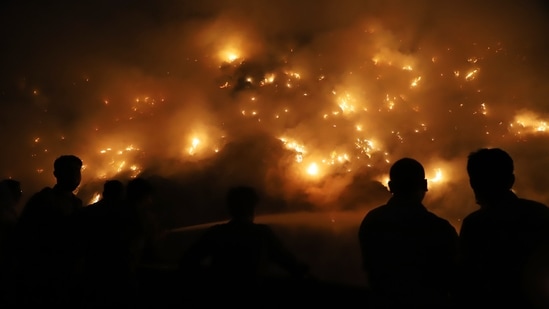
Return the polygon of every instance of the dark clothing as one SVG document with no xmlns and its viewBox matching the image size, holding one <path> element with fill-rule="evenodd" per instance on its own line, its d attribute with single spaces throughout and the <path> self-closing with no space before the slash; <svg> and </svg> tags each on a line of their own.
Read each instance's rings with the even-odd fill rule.
<svg viewBox="0 0 549 309">
<path fill-rule="evenodd" d="M 16 211 L 12 205 L 8 205 L 10 207 L 5 207 L 6 205 L 0 205 L 0 291 L 2 291 L 0 295 L 0 307 L 9 307 L 13 298 L 13 282 L 15 279 L 13 270 L 15 261 L 15 256 L 13 255 L 14 247 L 14 241 L 13 237 L 16 224 L 18 219 Z"/>
<path fill-rule="evenodd" d="M 85 241 L 86 271 L 99 278 L 103 278 L 97 273 L 130 272 L 130 265 L 134 265 L 131 247 L 132 242 L 139 237 L 139 225 L 136 218 L 129 211 L 123 202 L 116 203 L 102 200 L 85 208 L 83 212 L 83 216 L 86 228 L 85 237 Z"/>
<path fill-rule="evenodd" d="M 1 207 L 5 205 L 0 205 L 0 266 L 4 271 L 4 266 L 7 266 L 7 264 L 11 258 L 11 253 L 13 249 L 13 236 L 17 222 L 18 218 L 16 211 L 13 207 Z"/>
<path fill-rule="evenodd" d="M 245 288 L 250 289 L 256 286 L 261 278 L 268 275 L 269 265 L 277 265 L 292 275 L 301 276 L 305 274 L 307 268 L 302 264 L 286 249 L 275 235 L 269 226 L 250 222 L 240 222 L 232 220 L 227 223 L 216 225 L 208 229 L 196 243 L 188 249 L 181 260 L 181 266 L 184 271 L 194 269 L 210 259 L 208 270 L 210 276 L 208 280 L 211 285 L 219 284 L 215 288 L 226 290 Z"/>
<path fill-rule="evenodd" d="M 199 241 L 186 252 L 183 262 L 198 263 L 207 257 L 211 257 L 211 265 L 212 271 L 222 276 L 255 277 L 265 270 L 266 263 L 275 263 L 282 267 L 291 274 L 299 275 L 303 270 L 302 266 L 290 252 L 286 250 L 269 226 L 250 222 L 229 221 L 228 223 L 216 225 L 207 230 Z"/>
<path fill-rule="evenodd" d="M 80 244 L 79 214 L 82 207 L 82 201 L 70 192 L 64 192 L 56 187 L 52 188 L 48 187 L 33 195 L 23 209 L 15 233 L 15 252 L 17 260 L 16 270 L 22 295 L 17 295 L 26 305 L 37 304 L 43 305 L 48 304 L 63 306 L 69 304 L 69 299 L 71 284 L 78 270 L 81 255 Z"/>
<path fill-rule="evenodd" d="M 421 203 L 411 204 L 407 201 L 393 196 L 386 204 L 372 210 L 365 216 L 360 226 L 359 235 L 363 264 L 373 296 L 372 302 L 373 308 L 447 308 L 451 303 L 450 295 L 452 291 L 452 283 L 454 279 L 457 255 L 457 233 L 454 227 L 447 221 L 428 211 Z"/>
<path fill-rule="evenodd" d="M 85 254 L 83 278 L 84 302 L 90 308 L 116 307 L 121 308 L 127 308 L 135 305 L 135 300 L 137 296 L 137 286 L 136 269 L 142 248 L 143 228 L 136 209 L 124 201 L 110 201 L 104 199 L 85 208 L 82 214 L 85 228 Z"/>
<path fill-rule="evenodd" d="M 549 239 L 549 208 L 545 205 L 534 201 L 518 198 L 513 192 L 508 192 L 497 205 L 482 208 L 470 214 L 464 219 L 460 233 L 460 240 L 463 308 L 494 308 L 498 307 L 519 308 L 546 308 L 549 304 L 549 291 L 547 287 L 547 278 L 549 278 L 549 257 L 548 253 Z"/>
</svg>

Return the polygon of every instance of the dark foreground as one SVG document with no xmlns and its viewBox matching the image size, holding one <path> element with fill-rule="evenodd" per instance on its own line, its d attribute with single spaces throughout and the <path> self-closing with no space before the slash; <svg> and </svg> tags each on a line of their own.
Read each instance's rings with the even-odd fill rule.
<svg viewBox="0 0 549 309">
<path fill-rule="evenodd" d="M 260 308 L 291 308 L 297 305 L 309 307 L 314 306 L 334 306 L 338 308 L 365 308 L 369 296 L 360 267 L 359 250 L 356 234 L 361 215 L 340 213 L 328 215 L 324 214 L 286 214 L 282 216 L 259 216 L 256 221 L 270 224 L 290 250 L 309 265 L 312 278 L 302 279 L 292 279 L 274 269 L 254 287 L 240 288 L 230 285 L 235 289 L 215 288 L 216 281 L 208 280 L 206 274 L 191 278 L 180 274 L 175 266 L 184 250 L 198 238 L 209 225 L 175 230 L 167 236 L 160 249 L 160 264 L 141 268 L 139 273 L 140 291 L 138 296 L 141 307 L 146 308 L 212 308 L 230 306 Z"/>
<path fill-rule="evenodd" d="M 343 284 L 326 282 L 312 278 L 302 279 L 294 279 L 283 277 L 264 278 L 254 286 L 241 289 L 233 285 L 234 289 L 216 288 L 215 283 L 200 279 L 184 280 L 175 269 L 163 269 L 159 267 L 141 268 L 139 277 L 140 291 L 138 296 L 140 308 L 215 308 L 221 306 L 231 306 L 254 308 L 284 308 L 296 306 L 337 306 L 337 308 L 365 308 L 368 297 L 368 291 L 361 287 L 348 286 Z"/>
</svg>

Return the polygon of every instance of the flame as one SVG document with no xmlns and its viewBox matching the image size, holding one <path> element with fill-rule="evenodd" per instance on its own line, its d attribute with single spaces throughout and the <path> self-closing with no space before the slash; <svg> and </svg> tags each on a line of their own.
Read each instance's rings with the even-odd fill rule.
<svg viewBox="0 0 549 309">
<path fill-rule="evenodd" d="M 309 164 L 306 170 L 307 174 L 308 174 L 312 176 L 317 176 L 319 173 L 319 168 L 317 164 L 318 163 L 312 162 L 314 163 Z"/>
<path fill-rule="evenodd" d="M 191 146 L 189 148 L 188 152 L 190 155 L 194 155 L 196 152 L 197 148 L 200 143 L 200 139 L 196 137 L 193 137 L 191 142 Z"/>
<path fill-rule="evenodd" d="M 429 179 L 429 182 L 437 183 L 442 182 L 444 178 L 443 177 L 443 173 L 441 168 L 436 168 L 435 171 L 435 175 L 434 177 Z"/>
<path fill-rule="evenodd" d="M 466 77 L 465 75 L 465 80 L 468 81 L 470 81 L 476 78 L 476 76 L 479 71 L 478 67 L 477 69 L 475 69 L 467 73 Z"/>
<path fill-rule="evenodd" d="M 219 52 L 219 56 L 220 58 L 223 62 L 232 63 L 241 58 L 241 53 L 238 49 L 231 47 L 227 47 Z"/>
<path fill-rule="evenodd" d="M 220 134 L 209 131 L 226 131 L 230 138 L 238 138 L 241 132 L 262 131 L 279 138 L 283 146 L 295 154 L 293 175 L 320 178 L 341 175 L 366 167 L 380 173 L 409 146 L 418 154 L 422 146 L 435 143 L 450 135 L 463 137 L 462 124 L 452 125 L 448 132 L 441 132 L 446 118 L 452 123 L 461 116 L 481 118 L 488 134 L 494 132 L 492 114 L 499 99 L 486 94 L 484 81 L 478 79 L 481 70 L 487 70 L 486 76 L 493 76 L 493 66 L 483 67 L 485 58 L 503 50 L 503 45 L 487 46 L 476 42 L 469 47 L 460 47 L 420 44 L 414 52 L 409 51 L 404 40 L 379 26 L 368 25 L 356 40 L 359 45 L 350 40 L 344 46 L 349 56 L 344 62 L 315 44 L 316 40 L 298 51 L 287 47 L 274 48 L 243 26 L 237 29 L 232 24 L 225 28 L 216 28 L 208 34 L 206 46 L 187 59 L 197 71 L 196 76 L 208 81 L 215 80 L 210 88 L 197 90 L 198 96 L 204 95 L 204 104 L 184 105 L 175 100 L 168 111 L 187 111 L 198 124 L 209 121 L 213 124 L 200 126 L 178 121 L 176 132 L 169 132 L 169 141 L 176 140 L 170 152 L 180 160 L 197 160 L 222 151 L 223 142 L 216 140 Z M 148 141 L 139 144 L 123 131 L 111 140 L 90 145 L 94 152 L 86 161 L 92 178 L 102 179 L 120 174 L 136 177 L 144 166 L 158 155 Z M 105 119 L 112 119 L 116 128 L 142 121 L 161 126 L 167 113 L 164 104 L 164 87 L 141 87 L 142 83 L 136 83 L 122 98 L 116 93 L 100 93 L 94 96 L 98 107 L 107 110 Z M 548 116 L 521 110 L 512 121 L 502 118 L 499 127 L 517 136 L 549 133 Z M 37 160 L 56 149 L 50 142 L 69 143 L 73 136 L 67 132 L 55 132 L 54 138 L 34 132 L 24 139 L 32 146 L 31 159 Z M 435 108 L 427 92 L 439 85 L 447 86 L 449 95 L 440 100 L 441 109 Z M 110 123 L 91 118 L 89 132 L 95 137 L 107 135 Z M 436 168 L 428 180 L 436 186 L 448 181 L 446 166 Z M 213 109 L 203 113 L 202 106 L 217 104 L 217 100 L 227 104 L 214 105 L 223 112 Z M 26 87 L 26 96 L 31 92 L 39 98 L 47 93 Z M 32 167 L 32 173 L 43 173 L 42 162 Z M 388 178 L 380 176 L 379 181 L 387 185 Z M 92 83 L 94 79 L 86 76 L 81 80 Z M 524 106 L 536 104 L 524 98 Z M 464 54 L 457 54 L 463 48 L 469 48 Z M 517 86 L 517 101 L 522 90 Z M 338 67 L 336 74 L 330 67 Z M 358 49 L 360 54 L 351 54 Z"/>
<path fill-rule="evenodd" d="M 94 204 L 95 203 L 99 201 L 102 195 L 101 193 L 97 192 L 93 194 L 93 196 L 88 203 L 88 205 Z"/>
<path fill-rule="evenodd" d="M 531 111 L 526 110 L 519 113 L 515 115 L 513 123 L 510 124 L 510 128 L 516 132 L 516 134 L 527 133 L 533 134 L 536 133 L 544 133 L 549 131 L 548 125 L 549 121 L 544 119 L 539 115 Z"/>
<path fill-rule="evenodd" d="M 100 179 L 105 179 L 114 176 L 123 172 L 128 172 L 132 178 L 134 178 L 141 173 L 140 165 L 136 163 L 128 163 L 135 160 L 134 156 L 141 150 L 132 144 L 130 144 L 124 147 L 105 147 L 98 150 L 100 157 L 100 164 L 101 168 L 97 168 L 96 177 Z"/>
<path fill-rule="evenodd" d="M 411 82 L 410 87 L 412 87 L 412 88 L 417 86 L 422 77 L 420 76 L 417 77 Z"/>
<path fill-rule="evenodd" d="M 338 105 L 343 113 L 351 113 L 355 112 L 355 106 L 351 103 L 355 100 L 354 99 L 350 94 L 346 93 L 344 95 L 338 98 Z"/>
<path fill-rule="evenodd" d="M 296 152 L 296 162 L 301 163 L 303 160 L 303 155 L 306 151 L 304 146 L 300 144 L 293 140 L 282 137 L 278 139 L 281 140 L 286 148 L 292 150 Z"/>
</svg>

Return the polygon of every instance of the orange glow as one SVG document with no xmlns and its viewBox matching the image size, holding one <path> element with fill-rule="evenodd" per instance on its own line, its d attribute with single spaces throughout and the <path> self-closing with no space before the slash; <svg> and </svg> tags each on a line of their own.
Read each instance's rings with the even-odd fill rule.
<svg viewBox="0 0 549 309">
<path fill-rule="evenodd" d="M 317 164 L 316 163 L 313 163 L 309 164 L 306 170 L 309 175 L 313 176 L 317 176 L 319 173 L 319 168 Z"/>
</svg>

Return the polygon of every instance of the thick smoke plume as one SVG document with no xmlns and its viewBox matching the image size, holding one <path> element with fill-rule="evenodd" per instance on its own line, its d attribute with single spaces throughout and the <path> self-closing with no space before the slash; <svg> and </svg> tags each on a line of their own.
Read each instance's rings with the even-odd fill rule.
<svg viewBox="0 0 549 309">
<path fill-rule="evenodd" d="M 404 156 L 416 158 L 425 165 L 430 186 L 425 205 L 458 225 L 461 218 L 475 208 L 465 173 L 466 155 L 479 147 L 502 147 L 516 159 L 517 193 L 549 203 L 547 162 L 548 76 L 547 6 L 543 2 L 457 1 L 208 1 L 83 1 L 47 4 L 40 1 L 9 1 L 1 4 L 2 67 L 0 97 L 0 119 L 4 154 L 0 163 L 0 175 L 21 180 L 26 194 L 53 183 L 52 162 L 59 154 L 76 154 L 84 160 L 83 182 L 78 193 L 87 203 L 107 178 L 127 179 L 141 175 L 156 182 L 160 206 L 171 226 L 187 225 L 220 219 L 225 215 L 219 208 L 224 191 L 231 185 L 242 183 L 256 185 L 264 196 L 265 212 L 274 213 L 368 209 L 386 200 L 385 176 L 392 162 Z"/>
</svg>

